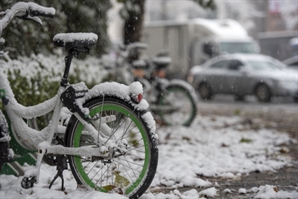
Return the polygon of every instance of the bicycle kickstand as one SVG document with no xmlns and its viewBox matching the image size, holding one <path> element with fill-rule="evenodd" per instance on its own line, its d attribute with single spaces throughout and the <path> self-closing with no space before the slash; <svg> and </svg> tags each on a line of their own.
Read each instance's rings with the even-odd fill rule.
<svg viewBox="0 0 298 199">
<path fill-rule="evenodd" d="M 63 155 L 58 155 L 57 158 L 57 171 L 58 169 L 57 173 L 54 178 L 51 182 L 49 186 L 49 188 L 50 190 L 55 180 L 59 177 L 61 178 L 62 183 L 61 187 L 61 191 L 64 191 L 65 190 L 64 183 L 63 172 L 66 168 L 67 170 L 67 161 L 65 156 Z"/>
</svg>

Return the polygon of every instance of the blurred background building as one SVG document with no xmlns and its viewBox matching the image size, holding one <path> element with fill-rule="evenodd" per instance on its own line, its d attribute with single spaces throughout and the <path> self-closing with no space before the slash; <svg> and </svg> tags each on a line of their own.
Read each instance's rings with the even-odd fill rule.
<svg viewBox="0 0 298 199">
<path fill-rule="evenodd" d="M 294 41 L 293 38 L 298 37 L 298 0 L 267 0 L 265 1 L 251 1 L 253 2 L 261 7 L 262 6 L 266 14 L 264 18 L 259 21 L 256 18 L 255 23 L 257 24 L 256 29 L 257 35 L 253 35 L 258 39 L 261 49 L 261 53 L 267 54 L 280 60 L 283 60 L 290 57 L 298 54 L 297 44 L 290 41 Z"/>
<path fill-rule="evenodd" d="M 173 1 L 169 0 L 147 0 L 146 5 L 146 21 L 167 20 L 175 20 L 180 21 L 195 18 L 224 19 L 226 18 L 233 19 L 241 23 L 247 30 L 251 36 L 259 42 L 261 53 L 283 60 L 296 54 L 297 54 L 297 47 L 295 50 L 290 44 L 290 40 L 295 37 L 298 37 L 298 0 L 241 0 L 237 1 L 215 0 L 217 8 L 215 11 L 209 9 L 205 10 L 191 0 L 177 0 Z"/>
<path fill-rule="evenodd" d="M 298 0 L 218 0 L 214 0 L 218 9 L 214 10 L 210 9 L 204 9 L 192 0 L 146 0 L 145 7 L 145 22 L 159 21 L 162 20 L 183 21 L 195 18 L 220 19 L 233 19 L 239 22 L 258 43 L 259 43 L 261 52 L 263 54 L 269 55 L 280 60 L 283 60 L 292 56 L 298 54 L 297 49 L 292 46 L 290 40 L 298 36 Z M 117 18 L 117 10 L 119 11 L 121 5 L 117 4 L 115 0 L 113 0 L 114 8 L 110 15 L 115 20 L 109 22 L 109 33 L 113 40 L 119 39 L 122 35 L 121 30 L 121 19 Z"/>
</svg>

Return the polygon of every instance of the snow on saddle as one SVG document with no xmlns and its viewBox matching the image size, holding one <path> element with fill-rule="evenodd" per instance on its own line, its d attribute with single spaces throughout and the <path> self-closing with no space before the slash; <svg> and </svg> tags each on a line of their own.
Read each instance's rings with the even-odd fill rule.
<svg viewBox="0 0 298 199">
<path fill-rule="evenodd" d="M 76 50 L 81 52 L 85 52 L 88 53 L 90 47 L 96 44 L 98 37 L 96 34 L 92 33 L 58 33 L 60 34 L 56 34 L 53 39 L 54 45 L 58 47 L 64 47 L 66 51 L 72 50 Z"/>
</svg>

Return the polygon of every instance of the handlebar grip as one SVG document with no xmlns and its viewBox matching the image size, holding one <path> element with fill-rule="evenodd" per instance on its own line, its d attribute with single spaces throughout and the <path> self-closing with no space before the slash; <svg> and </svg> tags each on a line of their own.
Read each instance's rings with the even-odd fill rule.
<svg viewBox="0 0 298 199">
<path fill-rule="evenodd" d="M 53 18 L 55 14 L 55 9 L 51 7 L 47 7 L 41 6 L 35 3 L 31 2 L 29 2 L 28 5 L 29 5 L 28 7 L 29 15 L 34 17 L 37 16 L 41 16 L 46 17 Z"/>
</svg>

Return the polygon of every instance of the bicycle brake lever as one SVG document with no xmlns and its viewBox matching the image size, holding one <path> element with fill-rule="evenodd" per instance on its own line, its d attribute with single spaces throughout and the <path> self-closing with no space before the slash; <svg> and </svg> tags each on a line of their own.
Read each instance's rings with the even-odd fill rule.
<svg viewBox="0 0 298 199">
<path fill-rule="evenodd" d="M 42 21 L 39 17 L 35 16 L 34 17 L 28 16 L 27 18 L 40 24 L 41 25 L 42 25 Z"/>
<path fill-rule="evenodd" d="M 35 16 L 31 16 L 27 14 L 22 16 L 16 16 L 19 18 L 25 20 L 31 20 L 36 22 L 40 24 L 41 25 L 42 25 L 42 21 L 39 17 Z"/>
<path fill-rule="evenodd" d="M 36 22 L 40 24 L 41 26 L 42 24 L 42 22 L 40 18 L 36 16 L 30 16 L 28 12 L 26 12 L 26 14 L 20 16 L 16 16 L 19 18 L 25 20 L 31 20 Z"/>
</svg>

